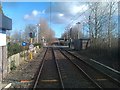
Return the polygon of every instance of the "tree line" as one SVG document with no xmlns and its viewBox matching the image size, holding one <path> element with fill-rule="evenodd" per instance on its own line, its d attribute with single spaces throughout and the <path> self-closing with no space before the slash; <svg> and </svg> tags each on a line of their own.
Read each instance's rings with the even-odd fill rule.
<svg viewBox="0 0 120 90">
<path fill-rule="evenodd" d="M 11 32 L 7 32 L 7 39 L 8 45 L 7 43 L 8 49 L 7 47 L 8 51 L 8 56 L 10 56 L 14 54 L 18 53 L 24 50 L 28 50 L 29 49 L 30 41 L 30 37 L 29 35 L 31 31 L 33 35 L 33 41 L 32 39 L 34 46 L 39 45 L 41 47 L 42 44 L 43 46 L 43 43 L 45 43 L 49 44 L 53 41 L 55 37 L 55 33 L 54 32 L 49 26 L 47 22 L 43 17 L 42 19 L 41 17 L 40 22 L 37 23 L 41 26 L 38 26 L 34 24 L 29 24 L 25 26 L 24 30 L 15 30 L 12 34 Z M 22 42 L 26 42 L 27 44 L 27 46 L 23 47 L 22 44 Z M 37 33 L 38 35 L 38 42 L 37 39 Z M 43 41 L 44 38 L 44 42 Z"/>
<path fill-rule="evenodd" d="M 87 49 L 89 50 L 93 53 L 90 54 L 98 54 L 95 56 L 109 57 L 109 59 L 113 58 L 115 60 L 113 61 L 118 60 L 118 39 L 119 35 L 118 30 L 118 3 L 116 2 L 90 2 L 85 4 L 88 6 L 88 10 L 84 12 L 88 13 L 83 15 L 85 16 L 85 18 L 84 20 L 76 22 L 76 24 L 71 27 L 67 28 L 66 29 L 64 33 L 63 33 L 61 37 L 63 38 L 72 39 L 89 38 L 90 40 L 90 47 Z M 80 35 L 79 37 L 77 36 Z"/>
<path fill-rule="evenodd" d="M 67 39 L 71 38 L 73 39 L 84 38 L 90 38 L 91 40 L 91 42 L 92 46 L 96 47 L 100 45 L 101 47 L 102 45 L 105 46 L 107 48 L 117 47 L 118 43 L 118 6 L 117 2 L 90 2 L 85 4 L 88 6 L 87 14 L 85 15 L 86 19 L 83 23 L 83 21 L 76 22 L 76 25 L 75 25 L 70 28 L 66 28 L 65 32 L 62 35 L 63 38 L 69 38 Z"/>
</svg>

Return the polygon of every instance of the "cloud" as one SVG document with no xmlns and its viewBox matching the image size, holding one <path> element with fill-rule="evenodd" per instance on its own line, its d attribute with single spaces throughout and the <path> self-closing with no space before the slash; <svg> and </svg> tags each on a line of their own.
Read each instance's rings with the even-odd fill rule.
<svg viewBox="0 0 120 90">
<path fill-rule="evenodd" d="M 60 13 L 59 15 L 60 17 L 64 16 L 64 14 Z"/>
<path fill-rule="evenodd" d="M 71 13 L 75 14 L 83 12 L 88 9 L 88 6 L 84 5 L 79 6 L 75 5 L 77 6 L 73 6 L 72 11 Z"/>
<path fill-rule="evenodd" d="M 58 13 L 57 14 L 53 14 L 50 19 L 51 19 L 51 22 L 55 24 L 62 24 L 68 22 L 67 18 L 63 15 L 65 14 Z"/>
<path fill-rule="evenodd" d="M 88 9 L 88 6 L 84 3 L 81 4 L 81 1 L 80 3 L 78 2 L 72 2 L 72 5 L 71 2 L 58 2 L 60 3 L 56 2 L 55 3 L 51 3 L 50 7 L 45 11 L 45 13 L 50 14 L 52 15 L 48 17 L 51 17 L 51 22 L 56 23 L 56 24 L 59 23 L 60 24 L 61 23 L 62 24 L 68 22 L 69 23 L 71 19 L 72 18 L 81 13 Z"/>
<path fill-rule="evenodd" d="M 45 10 L 42 11 L 34 10 L 29 14 L 24 15 L 24 20 L 34 20 L 38 19 L 39 15 L 41 14 L 45 14 Z"/>
<path fill-rule="evenodd" d="M 30 17 L 27 13 L 25 16 L 24 14 L 24 19 L 28 19 Z"/>
<path fill-rule="evenodd" d="M 33 16 L 37 16 L 40 12 L 36 10 L 33 10 L 32 13 Z"/>
</svg>

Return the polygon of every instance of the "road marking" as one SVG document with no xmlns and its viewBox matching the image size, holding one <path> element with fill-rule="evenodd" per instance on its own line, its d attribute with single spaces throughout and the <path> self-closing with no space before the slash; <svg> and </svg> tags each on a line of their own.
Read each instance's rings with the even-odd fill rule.
<svg viewBox="0 0 120 90">
<path fill-rule="evenodd" d="M 49 82 L 47 83 L 52 82 L 58 82 L 58 80 L 54 79 L 50 80 L 41 80 L 41 82 Z"/>
<path fill-rule="evenodd" d="M 101 81 L 108 80 L 106 79 L 97 79 L 95 80 Z"/>
<path fill-rule="evenodd" d="M 22 80 L 19 82 L 24 83 L 32 82 L 32 80 Z"/>
<path fill-rule="evenodd" d="M 5 88 L 10 88 L 12 84 L 13 83 L 9 83 L 6 87 L 5 85 Z"/>
</svg>

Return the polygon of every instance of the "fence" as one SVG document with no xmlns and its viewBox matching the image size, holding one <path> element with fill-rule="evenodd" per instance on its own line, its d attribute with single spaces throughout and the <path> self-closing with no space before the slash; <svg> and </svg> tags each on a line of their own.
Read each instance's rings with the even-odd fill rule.
<svg viewBox="0 0 120 90">
<path fill-rule="evenodd" d="M 7 68 L 8 73 L 12 70 L 16 69 L 16 67 L 17 67 L 21 64 L 25 62 L 30 60 L 29 55 L 30 50 L 29 52 L 29 50 L 25 50 L 25 51 L 18 53 L 9 57 L 8 60 L 8 70 Z M 35 48 L 34 46 L 33 53 L 33 58 L 36 58 L 38 54 L 38 53 L 40 50 L 40 49 L 37 45 Z"/>
</svg>

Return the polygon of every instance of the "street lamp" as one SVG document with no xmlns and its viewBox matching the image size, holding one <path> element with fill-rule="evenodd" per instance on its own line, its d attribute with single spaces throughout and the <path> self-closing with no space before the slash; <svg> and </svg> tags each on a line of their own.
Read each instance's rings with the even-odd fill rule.
<svg viewBox="0 0 120 90">
<path fill-rule="evenodd" d="M 39 34 L 38 29 L 39 31 L 40 24 L 36 24 L 37 28 L 37 44 L 38 42 L 38 38 Z"/>
</svg>

